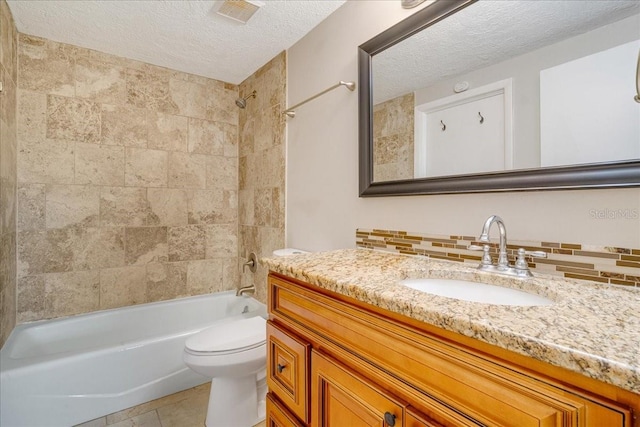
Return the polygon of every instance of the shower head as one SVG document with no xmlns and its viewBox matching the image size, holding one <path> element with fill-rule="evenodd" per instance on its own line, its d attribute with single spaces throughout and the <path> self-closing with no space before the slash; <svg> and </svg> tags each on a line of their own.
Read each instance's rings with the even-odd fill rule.
<svg viewBox="0 0 640 427">
<path fill-rule="evenodd" d="M 246 103 L 247 99 L 256 97 L 256 92 L 255 89 L 252 93 L 244 98 L 237 98 L 235 101 L 236 104 L 239 108 L 244 109 L 246 108 Z"/>
</svg>

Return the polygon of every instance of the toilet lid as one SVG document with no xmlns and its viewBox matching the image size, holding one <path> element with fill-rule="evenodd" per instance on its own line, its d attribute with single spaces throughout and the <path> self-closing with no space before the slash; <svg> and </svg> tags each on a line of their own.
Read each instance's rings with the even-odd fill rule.
<svg viewBox="0 0 640 427">
<path fill-rule="evenodd" d="M 228 322 L 224 322 L 205 329 L 187 339 L 185 345 L 188 350 L 196 352 L 227 352 L 233 350 L 239 351 L 259 345 L 266 341 L 266 319 L 258 316 Z"/>
</svg>

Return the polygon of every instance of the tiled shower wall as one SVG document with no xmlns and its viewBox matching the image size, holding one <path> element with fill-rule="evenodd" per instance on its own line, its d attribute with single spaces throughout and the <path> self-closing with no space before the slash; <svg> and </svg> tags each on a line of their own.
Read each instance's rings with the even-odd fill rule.
<svg viewBox="0 0 640 427">
<path fill-rule="evenodd" d="M 0 96 L 0 347 L 4 344 L 16 322 L 15 314 L 16 302 L 16 179 L 17 175 L 16 158 L 17 145 L 16 136 L 17 47 L 17 32 L 11 13 L 5 0 L 0 0 L 0 80 L 3 86 Z"/>
<path fill-rule="evenodd" d="M 414 178 L 414 113 L 415 97 L 413 92 L 406 94 L 375 105 L 373 109 L 374 118 L 373 124 L 374 182 L 407 179 Z"/>
<path fill-rule="evenodd" d="M 18 322 L 56 317 L 235 288 L 238 282 L 237 234 L 238 226 L 238 109 L 233 102 L 238 94 L 237 86 L 23 34 L 18 41 L 18 115 L 17 316 Z"/>
<path fill-rule="evenodd" d="M 256 90 L 256 97 L 248 100 L 246 109 L 240 111 L 239 185 L 240 257 L 242 263 L 250 252 L 256 252 L 258 258 L 271 255 L 273 250 L 284 247 L 285 177 L 285 117 L 282 113 L 286 108 L 286 53 L 282 52 L 240 85 L 240 94 L 244 97 Z M 257 298 L 266 303 L 266 282 L 267 270 L 259 265 L 257 273 L 251 273 L 248 268 L 241 276 L 241 285 L 246 286 L 253 283 L 257 286 Z"/>
</svg>

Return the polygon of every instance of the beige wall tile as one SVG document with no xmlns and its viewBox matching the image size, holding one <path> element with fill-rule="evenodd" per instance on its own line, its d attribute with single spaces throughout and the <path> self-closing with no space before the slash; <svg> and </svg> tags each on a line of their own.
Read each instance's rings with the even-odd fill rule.
<svg viewBox="0 0 640 427">
<path fill-rule="evenodd" d="M 208 158 L 207 171 L 207 188 L 221 188 L 229 190 L 238 190 L 238 159 L 232 157 L 212 156 Z"/>
<path fill-rule="evenodd" d="M 237 225 L 234 224 L 230 225 L 210 225 L 206 226 L 206 259 L 232 257 L 238 256 L 238 250 Z"/>
<path fill-rule="evenodd" d="M 149 132 L 149 117 L 151 114 L 146 110 L 127 105 L 111 105 L 103 104 L 101 112 L 101 144 L 137 147 L 142 148 L 147 147 L 148 136 Z"/>
<path fill-rule="evenodd" d="M 179 151 L 186 152 L 188 147 L 187 143 L 188 123 L 188 118 L 179 116 L 161 113 L 150 113 L 148 120 L 148 148 L 172 151 Z"/>
<path fill-rule="evenodd" d="M 17 157 L 17 161 L 18 165 L 17 169 L 18 181 L 24 183 L 49 183 L 70 184 L 74 182 L 74 167 L 75 143 L 71 142 L 54 140 L 47 139 L 47 140 L 35 142 L 23 140 L 19 141 L 19 147 Z"/>
<path fill-rule="evenodd" d="M 172 114 L 178 113 L 178 107 L 171 99 L 169 92 L 169 77 L 168 73 L 159 72 L 144 66 L 145 70 L 127 69 L 126 73 L 127 91 L 127 103 L 137 107 Z"/>
<path fill-rule="evenodd" d="M 240 190 L 238 198 L 238 220 L 241 225 L 256 225 L 255 223 L 254 202 L 255 198 L 253 188 L 248 190 Z"/>
<path fill-rule="evenodd" d="M 124 266 L 125 262 L 124 229 L 121 227 L 103 227 L 99 228 L 81 228 L 73 231 L 73 270 L 93 270 L 101 268 L 106 268 Z"/>
<path fill-rule="evenodd" d="M 18 207 L 17 218 L 17 230 L 40 229 L 46 228 L 45 217 L 45 184 L 19 184 L 17 188 Z"/>
<path fill-rule="evenodd" d="M 73 69 L 77 48 L 37 37 L 20 34 L 18 41 L 18 60 L 20 72 L 19 87 L 44 93 L 71 96 L 75 95 Z"/>
<path fill-rule="evenodd" d="M 180 226 L 188 224 L 187 190 L 177 189 L 168 189 L 148 188 L 148 200 L 151 211 L 149 225 Z"/>
<path fill-rule="evenodd" d="M 100 292 L 100 284 L 98 271 L 73 272 L 45 275 L 45 316 L 48 318 L 65 316 L 94 311 L 99 310 Z"/>
<path fill-rule="evenodd" d="M 7 71 L 12 81 L 17 83 L 17 33 L 14 21 L 10 10 L 6 1 L 0 1 L 0 63 Z"/>
<path fill-rule="evenodd" d="M 235 124 L 223 123 L 224 135 L 224 146 L 223 155 L 226 157 L 232 157 L 237 158 L 239 154 L 238 135 L 238 126 Z"/>
<path fill-rule="evenodd" d="M 189 120 L 188 143 L 188 151 L 192 153 L 215 155 L 224 155 L 225 151 L 225 145 L 226 135 L 228 132 L 225 128 L 226 124 L 191 118 Z"/>
<path fill-rule="evenodd" d="M 94 50 L 88 50 L 88 57 L 91 59 L 102 62 L 111 64 L 125 68 L 130 68 L 136 70 L 142 70 L 145 64 L 142 62 L 98 51 Z"/>
<path fill-rule="evenodd" d="M 208 159 L 206 155 L 173 152 L 169 154 L 169 187 L 180 188 L 199 188 L 204 189 L 207 181 L 207 167 Z"/>
<path fill-rule="evenodd" d="M 73 259 L 72 236 L 69 230 L 63 229 L 53 229 L 51 230 L 36 230 L 22 231 L 18 233 L 17 244 L 17 260 L 18 276 L 24 276 L 43 273 L 72 271 Z"/>
<path fill-rule="evenodd" d="M 169 82 L 169 89 L 171 99 L 178 109 L 178 114 L 191 117 L 202 118 L 206 117 L 207 105 L 207 89 L 204 85 L 173 78 Z"/>
<path fill-rule="evenodd" d="M 223 279 L 224 275 L 223 270 L 224 266 L 223 259 L 214 259 L 212 260 L 192 261 L 188 263 L 187 278 L 187 289 L 190 295 L 198 295 L 231 289 L 233 288 L 225 288 Z"/>
<path fill-rule="evenodd" d="M 47 100 L 47 138 L 68 140 L 81 142 L 100 143 L 100 105 L 91 101 L 75 98 L 70 98 L 53 95 L 48 95 Z"/>
<path fill-rule="evenodd" d="M 19 323 L 42 319 L 46 316 L 45 309 L 45 275 L 38 275 L 34 276 L 29 276 L 18 279 L 17 290 L 17 320 Z"/>
<path fill-rule="evenodd" d="M 147 224 L 151 212 L 146 197 L 146 189 L 140 188 L 104 187 L 101 192 L 100 213 L 101 226 L 141 226 Z"/>
<path fill-rule="evenodd" d="M 217 86 L 208 87 L 207 106 L 206 116 L 207 120 L 234 124 L 238 123 L 239 108 L 234 103 L 238 96 L 238 92 L 234 89 L 232 90 Z M 253 98 L 247 101 L 248 105 L 256 100 Z"/>
<path fill-rule="evenodd" d="M 191 225 L 180 227 L 168 227 L 169 261 L 180 261 L 205 259 L 206 239 L 206 232 L 204 226 L 196 225 Z"/>
<path fill-rule="evenodd" d="M 147 298 L 149 302 L 166 300 L 180 297 L 187 296 L 187 262 L 173 262 L 171 263 L 151 263 L 147 265 Z"/>
<path fill-rule="evenodd" d="M 10 180 L 8 179 L 0 178 L 0 233 L 4 234 L 7 233 L 15 233 L 16 229 L 16 189 L 15 178 Z"/>
<path fill-rule="evenodd" d="M 82 143 L 77 143 L 75 155 L 75 184 L 88 184 L 118 186 L 124 184 L 125 166 L 124 147 L 111 146 Z"/>
<path fill-rule="evenodd" d="M 20 89 L 17 93 L 17 133 L 18 137 L 21 141 L 26 140 L 38 142 L 44 141 L 46 137 L 47 98 L 45 94 Z"/>
<path fill-rule="evenodd" d="M 221 192 L 219 192 L 208 190 L 188 190 L 187 193 L 188 220 L 189 224 L 207 224 L 216 223 L 215 218 L 217 213 L 220 209 L 221 196 Z"/>
<path fill-rule="evenodd" d="M 133 305 L 146 302 L 146 270 L 145 266 L 131 266 L 127 267 L 100 270 L 100 309 L 106 309 Z"/>
<path fill-rule="evenodd" d="M 113 64 L 101 62 L 89 57 L 77 58 L 75 65 L 75 94 L 77 97 L 89 99 L 96 102 L 120 105 L 126 103 L 126 76 L 124 68 Z"/>
<path fill-rule="evenodd" d="M 152 262 L 166 262 L 168 258 L 167 227 L 130 227 L 126 229 L 125 248 L 126 246 L 125 258 L 127 264 L 146 264 Z"/>
<path fill-rule="evenodd" d="M 168 153 L 165 151 L 131 148 L 126 148 L 126 154 L 125 177 L 125 185 L 129 186 L 148 187 L 166 187 L 168 178 Z"/>
<path fill-rule="evenodd" d="M 239 261 L 237 256 L 230 258 L 223 258 L 223 285 L 227 290 L 231 290 L 235 289 L 239 287 L 239 278 L 241 266 L 239 265 Z"/>
<path fill-rule="evenodd" d="M 67 185 L 55 185 L 51 184 L 46 186 L 46 228 L 62 228 L 70 226 L 79 226 L 94 227 L 99 225 L 99 188 L 91 186 Z"/>
</svg>

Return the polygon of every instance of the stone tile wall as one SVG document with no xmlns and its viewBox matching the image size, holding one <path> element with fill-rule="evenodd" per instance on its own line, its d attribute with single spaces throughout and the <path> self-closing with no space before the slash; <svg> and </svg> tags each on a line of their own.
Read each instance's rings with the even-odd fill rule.
<svg viewBox="0 0 640 427">
<path fill-rule="evenodd" d="M 412 179 L 414 175 L 414 109 L 415 101 L 414 92 L 409 93 L 375 105 L 373 110 L 374 182 L 408 179 Z"/>
<path fill-rule="evenodd" d="M 4 343 L 16 324 L 16 182 L 17 172 L 16 153 L 17 149 L 16 130 L 17 53 L 17 31 L 11 13 L 5 0 L 0 0 L 0 80 L 3 86 L 0 96 L 0 348 Z"/>
<path fill-rule="evenodd" d="M 255 252 L 259 257 L 271 255 L 273 250 L 284 247 L 285 241 L 284 221 L 285 201 L 285 117 L 282 113 L 286 108 L 286 53 L 284 51 L 262 67 L 240 85 L 240 94 L 244 97 L 256 90 L 256 97 L 248 99 L 246 109 L 240 111 L 239 126 L 240 132 L 239 155 L 239 204 L 240 262 L 244 261 L 250 252 Z M 252 273 L 247 269 L 241 276 L 241 285 L 246 286 L 254 283 L 257 288 L 257 298 L 266 303 L 266 284 L 267 270 L 259 265 L 257 273 Z"/>
<path fill-rule="evenodd" d="M 238 281 L 238 111 L 235 103 L 239 87 L 230 84 L 22 34 L 18 42 L 17 200 L 17 322 L 50 318 L 236 288 Z"/>
</svg>

